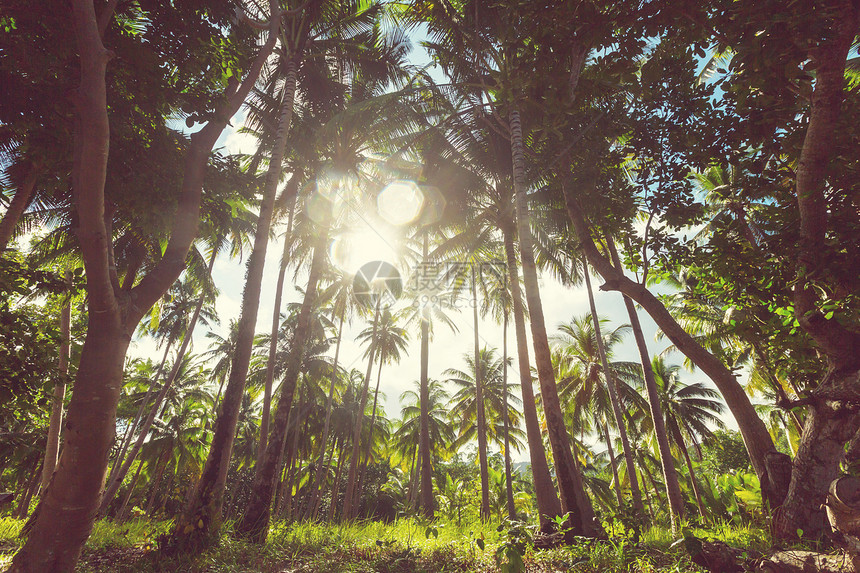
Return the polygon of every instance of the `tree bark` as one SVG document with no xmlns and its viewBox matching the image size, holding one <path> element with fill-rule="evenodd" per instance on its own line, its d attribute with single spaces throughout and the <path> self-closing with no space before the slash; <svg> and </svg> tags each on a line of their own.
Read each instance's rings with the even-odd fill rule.
<svg viewBox="0 0 860 573">
<path fill-rule="evenodd" d="M 563 511 L 569 515 L 571 534 L 592 537 L 600 537 L 604 535 L 602 527 L 595 517 L 591 503 L 585 491 L 580 470 L 571 452 L 570 442 L 560 405 L 547 337 L 534 258 L 525 183 L 525 166 L 522 131 L 518 109 L 511 109 L 510 116 L 511 146 L 517 227 L 527 301 L 537 369 L 548 432 L 553 455 Z"/>
<path fill-rule="evenodd" d="M 583 259 L 584 276 L 587 288 L 592 319 L 595 331 L 597 346 L 614 416 L 622 444 L 630 486 L 634 512 L 640 514 L 644 511 L 636 473 L 634 459 L 630 445 L 623 414 L 621 410 L 617 386 L 617 381 L 611 371 L 609 366 L 594 299 L 587 260 Z"/>
<path fill-rule="evenodd" d="M 191 500 L 177 522 L 174 534 L 174 544 L 191 548 L 198 544 L 207 545 L 217 537 L 220 531 L 224 490 L 253 347 L 270 228 L 272 223 L 274 207 L 291 120 L 296 89 L 296 61 L 288 60 L 286 75 L 275 142 L 267 173 L 256 231 L 253 249 L 249 257 L 245 288 L 235 349 L 230 373 L 214 429 L 209 455 Z"/>
<path fill-rule="evenodd" d="M 4 251 L 7 247 L 9 242 L 14 234 L 15 230 L 32 198 L 35 190 L 37 180 L 42 170 L 36 166 L 31 166 L 24 179 L 16 190 L 12 200 L 9 205 L 0 222 L 0 252 Z"/>
<path fill-rule="evenodd" d="M 474 353 L 476 396 L 476 416 L 479 462 L 481 485 L 481 505 L 480 512 L 482 520 L 490 520 L 489 482 L 487 453 L 486 418 L 483 395 L 484 373 L 481 368 L 479 342 L 479 329 L 476 281 L 477 281 L 474 263 L 471 270 L 472 276 L 473 319 L 474 323 Z"/>
<path fill-rule="evenodd" d="M 661 407 L 659 393 L 653 371 L 650 355 L 636 308 L 631 298 L 624 294 L 623 298 L 639 353 L 652 422 L 657 442 L 669 507 L 673 533 L 677 533 L 684 516 L 684 502 L 673 460 L 664 418 Z M 616 268 L 622 268 L 613 240 L 610 236 L 607 241 L 611 257 Z"/>
<path fill-rule="evenodd" d="M 171 226 L 170 237 L 163 258 L 142 281 L 128 292 L 116 293 L 118 282 L 115 269 L 109 263 L 110 237 L 105 224 L 104 187 L 110 136 L 108 123 L 105 73 L 110 54 L 102 44 L 92 0 L 73 0 L 72 18 L 80 59 L 80 86 L 75 95 L 76 107 L 75 153 L 72 182 L 74 204 L 79 217 L 78 238 L 86 274 L 89 306 L 87 331 L 65 425 L 64 444 L 51 484 L 40 502 L 27 541 L 14 558 L 10 570 L 16 573 L 35 571 L 72 572 L 95 519 L 111 446 L 114 439 L 116 410 L 122 384 L 123 363 L 131 337 L 140 319 L 176 279 L 182 270 L 187 252 L 197 231 L 203 178 L 210 151 L 226 124 L 247 96 L 276 41 L 281 18 L 272 18 L 266 44 L 259 50 L 245 78 L 218 108 L 214 119 L 192 136 L 187 153 L 178 207 Z"/>
<path fill-rule="evenodd" d="M 125 521 L 126 509 L 132 496 L 138 479 L 144 464 L 140 462 L 130 483 L 128 490 L 122 500 L 115 516 L 115 523 L 121 523 Z"/>
<path fill-rule="evenodd" d="M 374 399 L 370 426 L 369 431 L 368 442 L 365 448 L 364 458 L 362 462 L 361 469 L 359 476 L 354 503 L 357 509 L 360 505 L 361 497 L 363 493 L 367 467 L 370 459 L 373 445 L 373 432 L 375 427 L 379 388 L 381 380 L 381 373 L 383 365 L 383 357 L 380 352 L 378 371 L 377 382 L 374 394 Z"/>
<path fill-rule="evenodd" d="M 609 457 L 610 465 L 615 485 L 615 489 L 619 511 L 623 506 L 623 498 L 617 465 L 617 463 L 609 432 L 608 424 L 604 422 L 602 428 L 605 440 L 607 444 L 607 453 Z"/>
<path fill-rule="evenodd" d="M 271 513 L 271 507 L 276 478 L 280 467 L 288 429 L 289 415 L 305 355 L 313 311 L 316 307 L 318 284 L 325 267 L 330 223 L 326 223 L 318 232 L 310 267 L 307 286 L 286 363 L 286 371 L 281 387 L 277 408 L 262 464 L 257 467 L 252 488 L 252 494 L 245 514 L 236 527 L 237 533 L 257 543 L 262 543 L 266 540 Z M 295 432 L 299 431 L 298 419 L 295 425 Z"/>
<path fill-rule="evenodd" d="M 519 275 L 513 241 L 514 231 L 506 225 L 503 229 L 508 279 L 510 283 L 518 357 L 518 366 L 523 403 L 523 412 L 529 449 L 530 464 L 535 488 L 535 493 L 541 529 L 547 531 L 553 519 L 561 514 L 561 506 L 550 474 L 539 423 L 531 373 L 526 332 L 523 302 L 519 284 Z"/>
<path fill-rule="evenodd" d="M 45 456 L 43 464 L 41 482 L 41 490 L 45 492 L 53 475 L 58 456 L 60 435 L 62 424 L 64 400 L 67 382 L 70 345 L 71 301 L 67 299 L 61 311 L 60 322 L 60 331 L 61 341 L 59 349 L 58 366 L 58 378 L 55 384 L 52 399 L 52 408 L 49 420 L 49 426 Z M 70 281 L 71 273 L 66 271 L 66 281 Z"/>
</svg>

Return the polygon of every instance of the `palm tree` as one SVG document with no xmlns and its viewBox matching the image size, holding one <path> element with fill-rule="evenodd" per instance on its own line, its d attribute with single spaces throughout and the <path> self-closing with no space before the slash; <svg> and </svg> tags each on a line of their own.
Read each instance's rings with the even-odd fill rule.
<svg viewBox="0 0 860 573">
<path fill-rule="evenodd" d="M 724 410 L 724 406 L 719 400 L 720 396 L 718 392 L 707 387 L 702 383 L 685 384 L 680 380 L 680 365 L 667 365 L 662 357 L 657 356 L 651 361 L 669 434 L 672 440 L 684 458 L 700 515 L 705 519 L 706 514 L 685 439 L 701 441 L 713 433 L 708 424 L 721 428 L 725 425 L 720 417 Z"/>
</svg>

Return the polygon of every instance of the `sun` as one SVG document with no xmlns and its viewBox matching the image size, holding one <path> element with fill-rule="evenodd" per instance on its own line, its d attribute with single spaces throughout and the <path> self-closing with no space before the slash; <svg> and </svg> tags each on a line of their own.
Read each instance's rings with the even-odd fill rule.
<svg viewBox="0 0 860 573">
<path fill-rule="evenodd" d="M 400 256 L 397 237 L 387 229 L 363 222 L 355 228 L 345 231 L 336 237 L 331 245 L 330 256 L 333 264 L 345 272 L 353 274 L 366 263 L 374 261 L 384 261 L 396 266 Z"/>
</svg>

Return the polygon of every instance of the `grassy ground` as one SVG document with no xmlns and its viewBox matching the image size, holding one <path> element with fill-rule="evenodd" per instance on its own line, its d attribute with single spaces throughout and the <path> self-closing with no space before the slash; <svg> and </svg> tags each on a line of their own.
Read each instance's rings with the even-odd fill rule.
<svg viewBox="0 0 860 573">
<path fill-rule="evenodd" d="M 89 573 L 127 572 L 142 573 L 168 572 L 183 573 L 401 573 L 506 572 L 497 565 L 496 553 L 509 539 L 506 529 L 499 533 L 495 524 L 435 524 L 433 529 L 412 520 L 402 520 L 389 524 L 371 522 L 347 525 L 276 524 L 265 547 L 251 545 L 226 535 L 221 545 L 201 554 L 168 559 L 159 557 L 156 545 L 157 536 L 169 530 L 171 523 L 134 520 L 121 525 L 98 521 L 86 546 L 79 571 Z M 591 543 L 586 541 L 562 548 L 538 551 L 528 548 L 522 553 L 527 573 L 552 573 L 559 571 L 586 573 L 660 573 L 701 571 L 691 564 L 682 547 L 673 547 L 669 531 L 653 528 L 643 533 L 641 543 L 635 544 L 618 535 L 608 542 Z M 720 539 L 734 546 L 764 550 L 770 544 L 766 534 L 758 529 L 725 525 L 692 532 L 697 536 Z M 19 543 L 17 537 L 23 522 L 6 518 L 0 520 L 0 570 L 6 566 Z"/>
</svg>

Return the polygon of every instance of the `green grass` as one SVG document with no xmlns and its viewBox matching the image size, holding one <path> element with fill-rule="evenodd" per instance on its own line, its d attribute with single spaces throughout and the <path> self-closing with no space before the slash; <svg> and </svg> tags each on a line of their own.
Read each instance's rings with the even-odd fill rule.
<svg viewBox="0 0 860 573">
<path fill-rule="evenodd" d="M 402 519 L 389 524 L 368 521 L 344 525 L 276 523 L 271 530 L 267 544 L 261 547 L 231 537 L 228 531 L 220 545 L 202 553 L 174 558 L 160 558 L 156 549 L 156 537 L 171 530 L 171 521 L 151 522 L 141 518 L 118 525 L 105 521 L 97 522 L 84 550 L 79 573 L 133 572 L 138 573 L 173 572 L 180 573 L 456 573 L 494 573 L 499 571 L 494 558 L 496 549 L 507 540 L 506 531 L 498 532 L 495 523 L 434 523 L 429 531 L 426 523 L 411 519 Z M 582 573 L 677 573 L 700 570 L 692 564 L 681 546 L 672 547 L 673 539 L 669 530 L 653 526 L 642 532 L 640 544 L 635 544 L 621 536 L 606 542 L 584 542 L 551 550 L 527 550 L 524 557 L 528 573 L 547 573 L 558 571 Z M 770 538 L 766 530 L 751 526 L 721 523 L 706 529 L 691 529 L 697 537 L 722 540 L 736 548 L 764 550 L 770 546 Z M 2 518 L 0 522 L 0 569 L 7 565 L 20 543 L 17 536 L 23 524 L 21 520 Z"/>
</svg>

